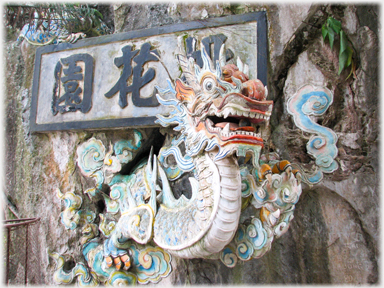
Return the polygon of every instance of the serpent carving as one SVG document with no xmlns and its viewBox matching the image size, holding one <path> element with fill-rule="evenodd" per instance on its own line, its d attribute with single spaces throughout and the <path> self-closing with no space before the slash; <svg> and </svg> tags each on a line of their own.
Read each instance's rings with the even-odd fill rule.
<svg viewBox="0 0 384 288">
<path fill-rule="evenodd" d="M 105 199 L 105 213 L 98 216 L 99 224 L 84 221 L 82 244 L 87 265 L 79 264 L 75 267 L 83 276 L 76 279 L 82 285 L 102 282 L 108 284 L 157 282 L 171 272 L 170 257 L 219 259 L 227 266 L 234 267 L 238 261 L 245 261 L 262 256 L 270 250 L 273 240 L 286 232 L 293 217 L 293 211 L 301 193 L 301 173 L 293 169 L 288 161 L 281 161 L 276 153 L 261 154 L 264 144 L 263 139 L 268 133 L 269 122 L 274 102 L 266 100 L 268 92 L 260 80 L 248 78 L 248 67 L 238 59 L 237 64 L 226 64 L 224 44 L 218 61 L 214 64 L 206 50 L 201 47 L 202 67 L 196 64 L 194 58 L 184 55 L 183 47 L 179 47 L 178 60 L 183 73 L 181 78 L 168 82 L 168 87 L 158 87 L 158 102 L 173 109 L 168 115 L 157 115 L 157 123 L 171 131 L 164 145 L 157 155 L 152 152 L 128 175 L 119 174 L 124 164 L 130 161 L 141 144 L 142 134 L 134 129 L 131 139 L 122 140 L 110 145 L 108 152 L 100 140 L 92 138 L 80 145 L 77 150 L 77 163 L 83 175 L 94 179 L 96 185 L 84 192 L 93 199 Z M 77 275 L 74 270 L 70 273 L 63 270 L 63 259 L 61 255 L 49 253 L 59 264 L 55 276 L 56 283 L 70 283 Z M 172 189 L 176 180 L 189 174 L 192 194 L 189 199 L 182 194 L 177 200 Z M 246 210 L 254 214 L 251 218 L 241 217 Z M 110 188 L 109 195 L 105 194 L 105 184 Z M 71 215 L 77 215 L 73 208 Z"/>
</svg>

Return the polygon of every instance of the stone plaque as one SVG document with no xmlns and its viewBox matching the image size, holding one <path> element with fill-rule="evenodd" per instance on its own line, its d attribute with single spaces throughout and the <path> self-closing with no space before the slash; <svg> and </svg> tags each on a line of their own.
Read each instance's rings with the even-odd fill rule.
<svg viewBox="0 0 384 288">
<path fill-rule="evenodd" d="M 177 47 L 181 45 L 186 54 L 196 59 L 197 64 L 201 61 L 200 48 L 203 44 L 213 61 L 217 61 L 221 44 L 225 43 L 227 60 L 236 63 L 237 56 L 249 66 L 249 79 L 259 78 L 266 86 L 267 64 L 267 37 L 265 11 L 247 14 L 216 18 L 122 33 L 81 40 L 74 44 L 65 43 L 37 48 L 34 75 L 31 116 L 31 128 L 33 132 L 43 131 L 132 127 L 146 127 L 155 126 L 156 114 L 162 114 L 167 112 L 166 108 L 160 105 L 156 97 L 156 86 L 166 89 L 168 78 L 173 81 L 182 76 L 177 61 Z M 236 51 L 236 55 L 231 51 Z"/>
</svg>

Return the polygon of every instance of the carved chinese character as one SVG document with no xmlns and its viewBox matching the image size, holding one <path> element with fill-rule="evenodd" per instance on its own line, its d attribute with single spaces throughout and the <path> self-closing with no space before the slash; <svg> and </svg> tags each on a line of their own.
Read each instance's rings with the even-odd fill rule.
<svg viewBox="0 0 384 288">
<path fill-rule="evenodd" d="M 92 103 L 93 68 L 94 64 L 94 60 L 92 56 L 88 54 L 76 54 L 68 57 L 60 59 L 56 66 L 54 71 L 55 77 L 55 84 L 53 92 L 52 108 L 52 112 L 55 116 L 58 112 L 62 113 L 80 111 L 83 113 L 87 113 L 91 109 Z M 66 76 L 62 76 L 63 73 Z"/>
<path fill-rule="evenodd" d="M 215 35 L 211 35 L 204 38 L 201 41 L 208 55 L 209 55 L 215 64 L 218 59 L 219 61 L 219 56 L 221 47 L 227 39 L 226 35 L 220 34 Z M 203 67 L 203 61 L 201 55 L 201 51 L 196 49 L 196 39 L 192 37 L 188 37 L 186 40 L 186 50 L 187 57 L 193 57 L 195 60 L 197 65 L 201 68 Z M 234 54 L 229 48 L 225 52 L 226 62 L 233 58 Z M 211 47 L 213 43 L 213 52 Z"/>
<path fill-rule="evenodd" d="M 132 93 L 132 101 L 135 106 L 140 107 L 154 107 L 159 105 L 154 92 L 151 97 L 145 98 L 140 98 L 140 89 L 154 79 L 156 73 L 154 69 L 150 67 L 141 77 L 143 70 L 143 65 L 150 61 L 160 61 L 154 54 L 159 55 L 157 50 L 150 50 L 151 46 L 149 43 L 145 43 L 141 46 L 141 50 L 136 50 L 132 51 L 132 46 L 128 45 L 122 48 L 123 56 L 115 58 L 114 61 L 115 65 L 119 68 L 123 65 L 123 69 L 120 77 L 116 84 L 104 95 L 108 98 L 112 98 L 119 91 L 119 104 L 122 109 L 128 105 L 127 97 L 128 93 Z M 132 84 L 128 86 L 127 80 L 133 75 Z M 133 69 L 131 64 L 132 60 L 137 64 Z"/>
</svg>

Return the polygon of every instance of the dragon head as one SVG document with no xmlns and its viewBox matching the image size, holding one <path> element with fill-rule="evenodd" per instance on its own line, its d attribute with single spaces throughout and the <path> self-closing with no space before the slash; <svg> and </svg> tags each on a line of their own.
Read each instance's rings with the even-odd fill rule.
<svg viewBox="0 0 384 288">
<path fill-rule="evenodd" d="M 204 66 L 200 68 L 192 57 L 188 58 L 184 54 L 179 54 L 178 58 L 185 80 L 177 79 L 174 84 L 174 88 L 171 84 L 168 90 L 159 89 L 160 94 L 170 92 L 175 95 L 176 100 L 165 100 L 158 96 L 159 101 L 164 105 L 171 105 L 176 108 L 168 117 L 159 115 L 157 121 L 164 126 L 172 124 L 180 124 L 173 129 L 182 131 L 187 155 L 193 157 L 203 150 L 210 151 L 217 147 L 219 151 L 215 159 L 219 159 L 228 156 L 236 152 L 238 156 L 244 156 L 248 153 L 253 156 L 253 165 L 257 167 L 260 151 L 263 146 L 262 131 L 269 122 L 273 106 L 273 101 L 266 101 L 266 89 L 260 80 L 250 80 L 246 74 L 247 66 L 240 62 L 241 69 L 233 64 L 226 64 L 222 61 L 217 61 L 215 67 L 212 62 L 204 47 L 201 47 L 201 54 Z M 225 50 L 223 45 L 220 54 Z"/>
</svg>

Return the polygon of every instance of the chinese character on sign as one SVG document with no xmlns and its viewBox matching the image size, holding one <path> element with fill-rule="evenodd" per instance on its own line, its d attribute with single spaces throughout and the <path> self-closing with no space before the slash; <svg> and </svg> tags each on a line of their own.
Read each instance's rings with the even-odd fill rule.
<svg viewBox="0 0 384 288">
<path fill-rule="evenodd" d="M 201 41 L 208 55 L 213 59 L 213 63 L 216 63 L 217 59 L 218 61 L 221 47 L 225 42 L 228 37 L 222 34 L 218 34 L 216 35 L 211 35 L 204 38 Z M 186 52 L 188 57 L 193 57 L 195 60 L 197 65 L 202 68 L 203 66 L 203 61 L 201 55 L 201 51 L 196 49 L 196 39 L 192 37 L 188 37 L 186 40 Z M 233 52 L 228 48 L 225 53 L 226 53 L 226 61 L 228 61 L 234 57 Z M 211 47 L 213 43 L 213 52 Z"/>
<path fill-rule="evenodd" d="M 123 56 L 115 58 L 114 61 L 115 65 L 119 68 L 123 66 L 122 72 L 120 77 L 116 84 L 104 95 L 108 98 L 112 98 L 119 91 L 119 104 L 122 109 L 128 105 L 127 96 L 128 93 L 132 93 L 132 101 L 135 106 L 140 107 L 154 107 L 159 105 L 154 92 L 151 97 L 145 98 L 140 98 L 140 89 L 154 79 L 156 73 L 154 69 L 150 68 L 142 75 L 144 64 L 150 61 L 159 61 L 158 57 L 152 54 L 159 56 L 157 50 L 150 50 L 151 46 L 149 43 L 144 43 L 141 47 L 141 49 L 132 51 L 132 46 L 128 45 L 122 48 Z M 128 86 L 127 80 L 133 75 L 132 84 Z M 136 64 L 136 66 L 132 68 L 132 59 Z"/>
<path fill-rule="evenodd" d="M 52 109 L 53 116 L 60 112 L 60 113 L 73 112 L 79 110 L 83 113 L 87 113 L 90 109 L 92 105 L 93 68 L 94 64 L 94 60 L 92 56 L 88 54 L 76 54 L 68 57 L 60 59 L 56 66 L 54 71 L 55 77 L 55 84 L 53 92 Z M 66 76 L 62 76 L 63 73 Z"/>
</svg>

